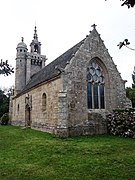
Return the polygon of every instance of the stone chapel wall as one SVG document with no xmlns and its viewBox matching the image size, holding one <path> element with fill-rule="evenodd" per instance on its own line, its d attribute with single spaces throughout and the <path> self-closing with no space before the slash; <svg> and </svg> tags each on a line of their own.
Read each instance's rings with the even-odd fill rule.
<svg viewBox="0 0 135 180">
<path fill-rule="evenodd" d="M 26 97 L 30 97 L 29 98 L 31 102 L 30 118 L 31 120 L 31 127 L 36 128 L 41 128 L 41 129 L 46 131 L 53 132 L 56 127 L 57 127 L 58 119 L 58 94 L 62 87 L 61 79 L 60 78 L 53 81 L 51 81 L 38 87 L 33 89 L 26 93 L 18 97 L 13 99 L 14 112 L 13 113 L 12 124 L 20 125 L 25 126 L 26 122 L 25 112 L 26 108 Z M 44 111 L 42 108 L 42 96 L 45 92 L 46 96 L 46 108 Z M 19 104 L 19 108 L 18 110 L 18 106 Z"/>
<path fill-rule="evenodd" d="M 126 97 L 124 83 L 117 68 L 102 41 L 97 31 L 92 31 L 93 34 L 86 38 L 84 43 L 77 52 L 74 56 L 70 62 L 66 67 L 65 72 L 62 77 L 63 79 L 63 90 L 65 93 L 65 98 L 61 98 L 63 104 L 66 104 L 65 111 L 67 115 L 64 119 L 65 124 L 63 125 L 62 131 L 63 135 L 58 131 L 61 136 L 75 135 L 96 134 L 100 134 L 107 133 L 107 128 L 106 115 L 114 109 L 119 108 L 124 108 L 126 103 L 124 102 L 130 102 Z M 86 78 L 87 66 L 95 57 L 98 63 L 102 68 L 104 72 L 105 78 L 105 109 L 88 109 L 87 104 L 87 83 Z M 61 115 L 62 118 L 62 112 Z"/>
</svg>

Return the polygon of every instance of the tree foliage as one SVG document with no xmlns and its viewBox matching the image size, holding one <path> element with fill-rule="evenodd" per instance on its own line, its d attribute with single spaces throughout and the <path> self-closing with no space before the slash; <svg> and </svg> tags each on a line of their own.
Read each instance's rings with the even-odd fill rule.
<svg viewBox="0 0 135 180">
<path fill-rule="evenodd" d="M 125 2 L 122 3 L 122 6 L 127 5 L 128 8 L 134 7 L 135 5 L 135 0 L 120 0 Z"/>
<path fill-rule="evenodd" d="M 0 76 L 2 74 L 7 76 L 11 74 L 12 73 L 14 73 L 14 68 L 13 68 L 8 64 L 8 60 L 4 61 L 1 59 L 0 64 Z"/>
<path fill-rule="evenodd" d="M 10 93 L 6 94 L 6 91 L 5 90 L 1 90 L 0 88 L 0 117 L 1 119 L 2 115 L 9 112 L 9 105 Z"/>
<path fill-rule="evenodd" d="M 132 76 L 133 84 L 132 83 L 132 88 L 135 88 L 135 66 L 134 69 Z"/>
<path fill-rule="evenodd" d="M 1 121 L 0 124 L 3 125 L 8 125 L 9 119 L 9 113 L 4 113 L 6 114 L 3 114 L 0 120 Z"/>
<path fill-rule="evenodd" d="M 132 8 L 135 6 L 135 0 L 119 0 L 121 1 L 125 1 L 120 5 L 123 6 L 125 5 L 129 8 L 133 7 Z M 106 1 L 108 0 L 104 0 Z"/>
<path fill-rule="evenodd" d="M 126 39 L 122 42 L 121 42 L 117 45 L 119 48 L 120 49 L 124 46 L 131 50 L 134 50 L 135 52 L 135 49 L 132 48 L 127 45 L 130 45 L 130 41 L 129 43 L 128 39 Z"/>
<path fill-rule="evenodd" d="M 132 75 L 133 84 L 132 82 L 132 89 L 131 87 L 127 87 L 126 89 L 126 93 L 127 97 L 131 100 L 132 104 L 132 107 L 135 108 L 135 68 Z"/>
<path fill-rule="evenodd" d="M 126 93 L 127 97 L 131 100 L 132 104 L 132 107 L 135 108 L 135 88 L 133 88 L 127 87 L 126 89 Z"/>
</svg>

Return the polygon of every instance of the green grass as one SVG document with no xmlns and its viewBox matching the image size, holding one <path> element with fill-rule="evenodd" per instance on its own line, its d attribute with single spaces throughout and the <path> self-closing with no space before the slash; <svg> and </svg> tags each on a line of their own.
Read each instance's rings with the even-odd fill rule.
<svg viewBox="0 0 135 180">
<path fill-rule="evenodd" d="M 50 134 L 29 129 L 23 129 L 18 127 L 8 126 L 0 126 L 0 180 L 23 180 L 28 179 L 35 180 L 33 179 L 40 180 L 80 180 L 135 180 L 135 139 L 125 138 L 116 137 L 107 135 L 91 136 L 85 136 L 62 139 L 57 138 Z"/>
</svg>

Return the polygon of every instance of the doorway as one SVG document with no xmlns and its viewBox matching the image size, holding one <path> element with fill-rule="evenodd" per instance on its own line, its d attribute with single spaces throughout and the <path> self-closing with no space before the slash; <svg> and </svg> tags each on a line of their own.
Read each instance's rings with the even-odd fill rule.
<svg viewBox="0 0 135 180">
<path fill-rule="evenodd" d="M 27 105 L 26 104 L 25 113 L 25 126 L 27 127 L 31 127 L 31 110 L 29 106 Z"/>
</svg>

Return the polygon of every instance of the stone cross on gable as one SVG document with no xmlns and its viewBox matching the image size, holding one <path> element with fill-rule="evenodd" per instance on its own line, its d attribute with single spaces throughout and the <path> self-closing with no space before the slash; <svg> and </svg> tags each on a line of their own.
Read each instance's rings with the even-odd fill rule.
<svg viewBox="0 0 135 180">
<path fill-rule="evenodd" d="M 95 24 L 94 24 L 90 27 L 94 27 L 92 28 L 95 29 L 97 25 Z"/>
</svg>

